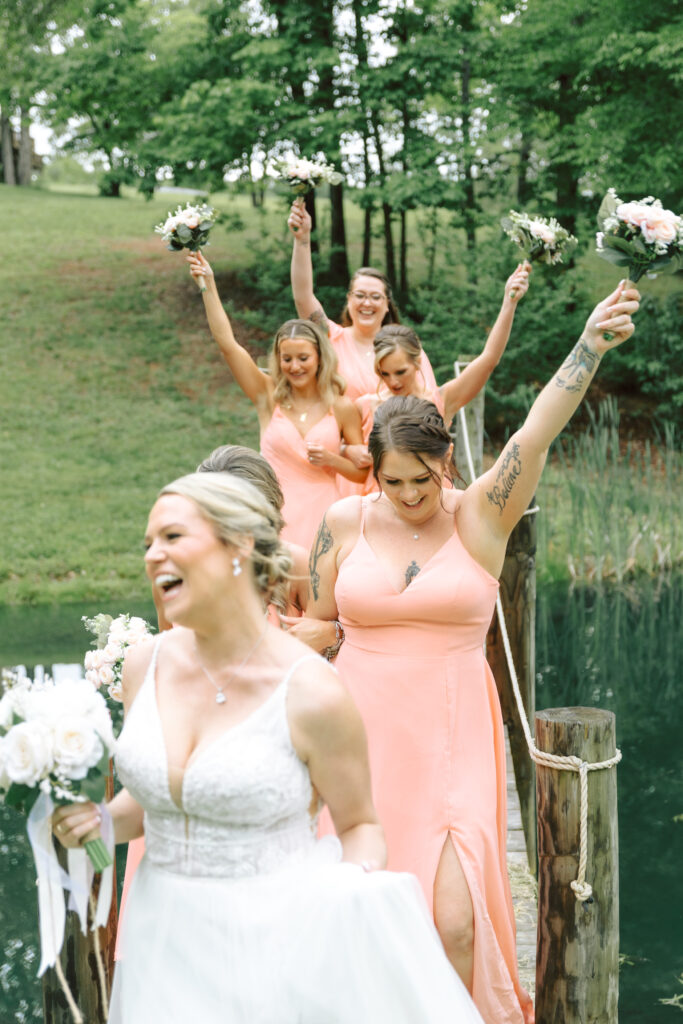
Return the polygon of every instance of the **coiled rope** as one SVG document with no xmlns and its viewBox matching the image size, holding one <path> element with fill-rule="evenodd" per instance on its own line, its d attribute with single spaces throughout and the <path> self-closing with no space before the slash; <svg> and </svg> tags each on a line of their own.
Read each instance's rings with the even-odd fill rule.
<svg viewBox="0 0 683 1024">
<path fill-rule="evenodd" d="M 612 758 L 599 762 L 587 762 L 574 755 L 557 755 L 540 750 L 533 740 L 521 695 L 505 621 L 501 598 L 499 593 L 496 600 L 497 615 L 517 708 L 530 756 L 535 763 L 551 768 L 579 773 L 580 786 L 580 840 L 578 877 L 570 883 L 578 902 L 592 901 L 592 886 L 586 881 L 587 845 L 588 795 L 588 772 L 616 767 L 623 755 L 617 747 Z M 464 406 L 458 412 L 470 481 L 474 482 L 476 476 L 470 444 Z M 534 514 L 540 510 L 538 505 L 526 510 L 525 515 Z M 456 360 L 455 365 L 456 378 L 460 373 L 460 365 Z"/>
</svg>

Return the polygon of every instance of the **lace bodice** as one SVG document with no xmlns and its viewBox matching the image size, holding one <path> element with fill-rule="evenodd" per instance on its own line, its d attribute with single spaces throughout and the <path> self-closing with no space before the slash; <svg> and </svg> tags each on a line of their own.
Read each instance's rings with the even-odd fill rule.
<svg viewBox="0 0 683 1024">
<path fill-rule="evenodd" d="M 286 711 L 287 688 L 293 673 L 302 662 L 319 656 L 307 654 L 292 666 L 281 683 L 261 705 L 244 720 L 226 730 L 190 760 L 183 776 L 181 810 L 172 799 L 168 782 L 168 763 L 156 697 L 155 671 L 162 634 L 158 637 L 144 682 L 130 710 L 117 745 L 116 762 L 121 781 L 145 810 L 146 855 L 156 866 L 185 875 L 213 877 L 241 877 L 269 872 L 309 852 L 315 844 L 314 823 L 309 812 L 313 795 L 309 773 L 292 746 Z"/>
</svg>

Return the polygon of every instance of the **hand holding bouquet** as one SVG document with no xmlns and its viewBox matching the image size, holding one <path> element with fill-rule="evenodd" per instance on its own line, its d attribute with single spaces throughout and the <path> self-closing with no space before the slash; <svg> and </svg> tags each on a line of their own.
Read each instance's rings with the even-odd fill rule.
<svg viewBox="0 0 683 1024">
<path fill-rule="evenodd" d="M 599 256 L 618 266 L 627 268 L 628 279 L 635 284 L 645 274 L 653 276 L 662 271 L 674 271 L 683 268 L 683 218 L 664 208 L 659 200 L 651 196 L 635 202 L 625 203 L 620 200 L 614 189 L 610 187 L 602 202 L 597 215 L 599 231 L 596 236 L 596 250 Z"/>
<path fill-rule="evenodd" d="M 195 252 L 208 243 L 209 233 L 216 220 L 216 215 L 214 210 L 206 204 L 196 205 L 187 202 L 185 207 L 178 206 L 174 214 L 169 213 L 165 222 L 156 226 L 154 232 L 161 235 L 164 240 L 169 242 L 168 249 L 172 251 L 180 251 L 185 248 Z M 206 286 L 203 281 L 198 281 L 200 291 L 206 290 Z"/>
<path fill-rule="evenodd" d="M 526 260 L 531 263 L 538 262 L 552 265 L 563 262 L 563 257 L 571 252 L 579 242 L 555 218 L 532 217 L 525 213 L 510 211 L 509 217 L 504 218 L 500 221 L 504 231 L 520 248 Z M 510 294 L 514 297 L 514 291 Z"/>
<path fill-rule="evenodd" d="M 57 860 L 53 842 L 52 819 L 56 805 L 101 803 L 104 798 L 110 758 L 115 744 L 110 716 L 104 699 L 86 679 L 69 678 L 56 683 L 49 679 L 34 683 L 27 678 L 4 676 L 5 691 L 0 701 L 0 801 L 28 815 L 27 829 L 36 864 L 42 953 L 38 975 L 42 975 L 48 966 L 56 966 L 64 935 L 65 917 L 64 888 L 71 892 L 71 905 L 78 912 L 84 934 L 93 872 L 88 870 L 88 857 L 95 872 L 103 872 L 97 905 L 93 907 L 94 926 L 103 926 L 108 918 L 112 892 L 113 837 L 110 820 L 105 813 L 103 824 L 107 843 L 100 837 L 85 842 L 85 849 L 71 849 L 67 852 L 68 872 L 64 871 Z"/>
<path fill-rule="evenodd" d="M 343 181 L 343 175 L 334 170 L 333 166 L 326 164 L 324 160 L 314 161 L 303 158 L 279 161 L 274 165 L 277 178 L 285 182 L 289 185 L 300 200 L 307 194 L 323 183 L 336 185 Z"/>
</svg>

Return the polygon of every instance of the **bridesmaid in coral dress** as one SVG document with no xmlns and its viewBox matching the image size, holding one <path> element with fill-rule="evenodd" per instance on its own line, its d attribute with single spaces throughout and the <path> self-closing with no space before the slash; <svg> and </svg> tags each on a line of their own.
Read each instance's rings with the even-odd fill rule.
<svg viewBox="0 0 683 1024">
<path fill-rule="evenodd" d="M 416 332 L 407 325 L 389 324 L 380 328 L 373 342 L 376 383 L 374 391 L 357 398 L 354 404 L 360 412 L 364 445 L 360 446 L 347 446 L 345 453 L 356 465 L 361 466 L 366 463 L 368 441 L 377 409 L 381 403 L 392 396 L 411 395 L 434 402 L 448 427 L 458 411 L 476 396 L 486 383 L 502 356 L 508 342 L 517 305 L 528 289 L 530 264 L 521 262 L 506 282 L 503 302 L 497 319 L 489 334 L 483 351 L 465 367 L 461 374 L 440 386 L 428 387 L 423 376 L 422 365 L 423 348 Z M 369 473 L 360 493 L 373 493 L 379 488 L 373 474 Z"/>
<path fill-rule="evenodd" d="M 638 307 L 638 291 L 621 285 L 591 313 L 579 342 L 535 402 L 524 425 L 510 439 L 494 466 L 464 491 L 442 488 L 452 464 L 452 443 L 436 407 L 413 396 L 390 398 L 378 408 L 370 440 L 373 468 L 382 491 L 376 496 L 346 498 L 331 508 L 322 523 L 311 554 L 309 615 L 339 620 L 346 636 L 336 666 L 361 712 L 367 730 L 375 801 L 387 838 L 389 868 L 418 875 L 447 953 L 471 993 L 486 1024 L 522 1024 L 533 1020 L 533 1008 L 518 979 L 513 911 L 506 868 L 506 792 L 502 719 L 494 682 L 482 648 L 494 606 L 508 538 L 537 487 L 549 446 L 581 402 L 603 354 L 632 335 L 631 315 Z"/>
<path fill-rule="evenodd" d="M 324 327 L 305 320 L 288 320 L 277 332 L 271 354 L 269 375 L 258 367 L 247 350 L 238 344 L 218 294 L 211 266 L 200 252 L 188 256 L 192 277 L 206 280 L 207 286 L 202 293 L 210 329 L 239 386 L 256 407 L 261 431 L 261 451 L 276 473 L 285 498 L 283 539 L 309 548 L 324 511 L 341 496 L 337 484 L 338 474 L 361 484 L 367 475 L 367 468 L 360 469 L 341 454 L 341 445 L 361 443 L 360 416 L 345 392 L 345 382 L 337 371 L 337 361 Z"/>
</svg>

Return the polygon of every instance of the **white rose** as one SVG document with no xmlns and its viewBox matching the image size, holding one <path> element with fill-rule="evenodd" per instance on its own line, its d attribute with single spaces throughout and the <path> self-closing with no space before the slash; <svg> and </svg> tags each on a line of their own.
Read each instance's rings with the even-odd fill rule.
<svg viewBox="0 0 683 1024">
<path fill-rule="evenodd" d="M 120 682 L 111 685 L 108 689 L 109 696 L 114 700 L 118 702 L 123 702 L 122 689 Z"/>
<path fill-rule="evenodd" d="M 550 226 L 539 220 L 532 220 L 529 227 L 533 235 L 539 238 L 547 244 L 553 244 L 556 239 L 555 233 Z"/>
<path fill-rule="evenodd" d="M 85 676 L 86 680 L 96 689 L 100 687 L 99 670 L 90 669 L 86 671 Z"/>
<path fill-rule="evenodd" d="M 31 786 L 36 785 L 52 768 L 53 761 L 52 752 L 52 733 L 45 723 L 37 721 L 23 722 L 13 727 L 4 739 L 3 750 L 4 771 L 11 782 Z"/>
<path fill-rule="evenodd" d="M 5 756 L 4 752 L 5 746 L 5 741 L 4 737 L 0 737 L 0 791 L 5 791 L 9 788 L 11 781 L 5 770 Z"/>
<path fill-rule="evenodd" d="M 111 667 L 107 665 L 100 667 L 97 674 L 99 682 L 97 689 L 101 685 L 108 687 L 114 683 L 115 679 L 115 674 Z"/>
<path fill-rule="evenodd" d="M 123 657 L 124 651 L 124 647 L 119 641 L 108 641 L 103 650 L 103 654 L 106 661 L 109 665 L 113 665 Z"/>
<path fill-rule="evenodd" d="M 0 729 L 7 730 L 10 728 L 13 722 L 15 711 L 15 704 L 12 691 L 10 690 L 4 694 L 0 701 Z"/>
<path fill-rule="evenodd" d="M 74 716 L 64 716 L 57 724 L 54 730 L 54 751 L 55 765 L 59 774 L 69 779 L 78 780 L 85 778 L 90 768 L 97 764 L 104 752 L 104 746 L 91 721 L 84 717 Z"/>
</svg>

